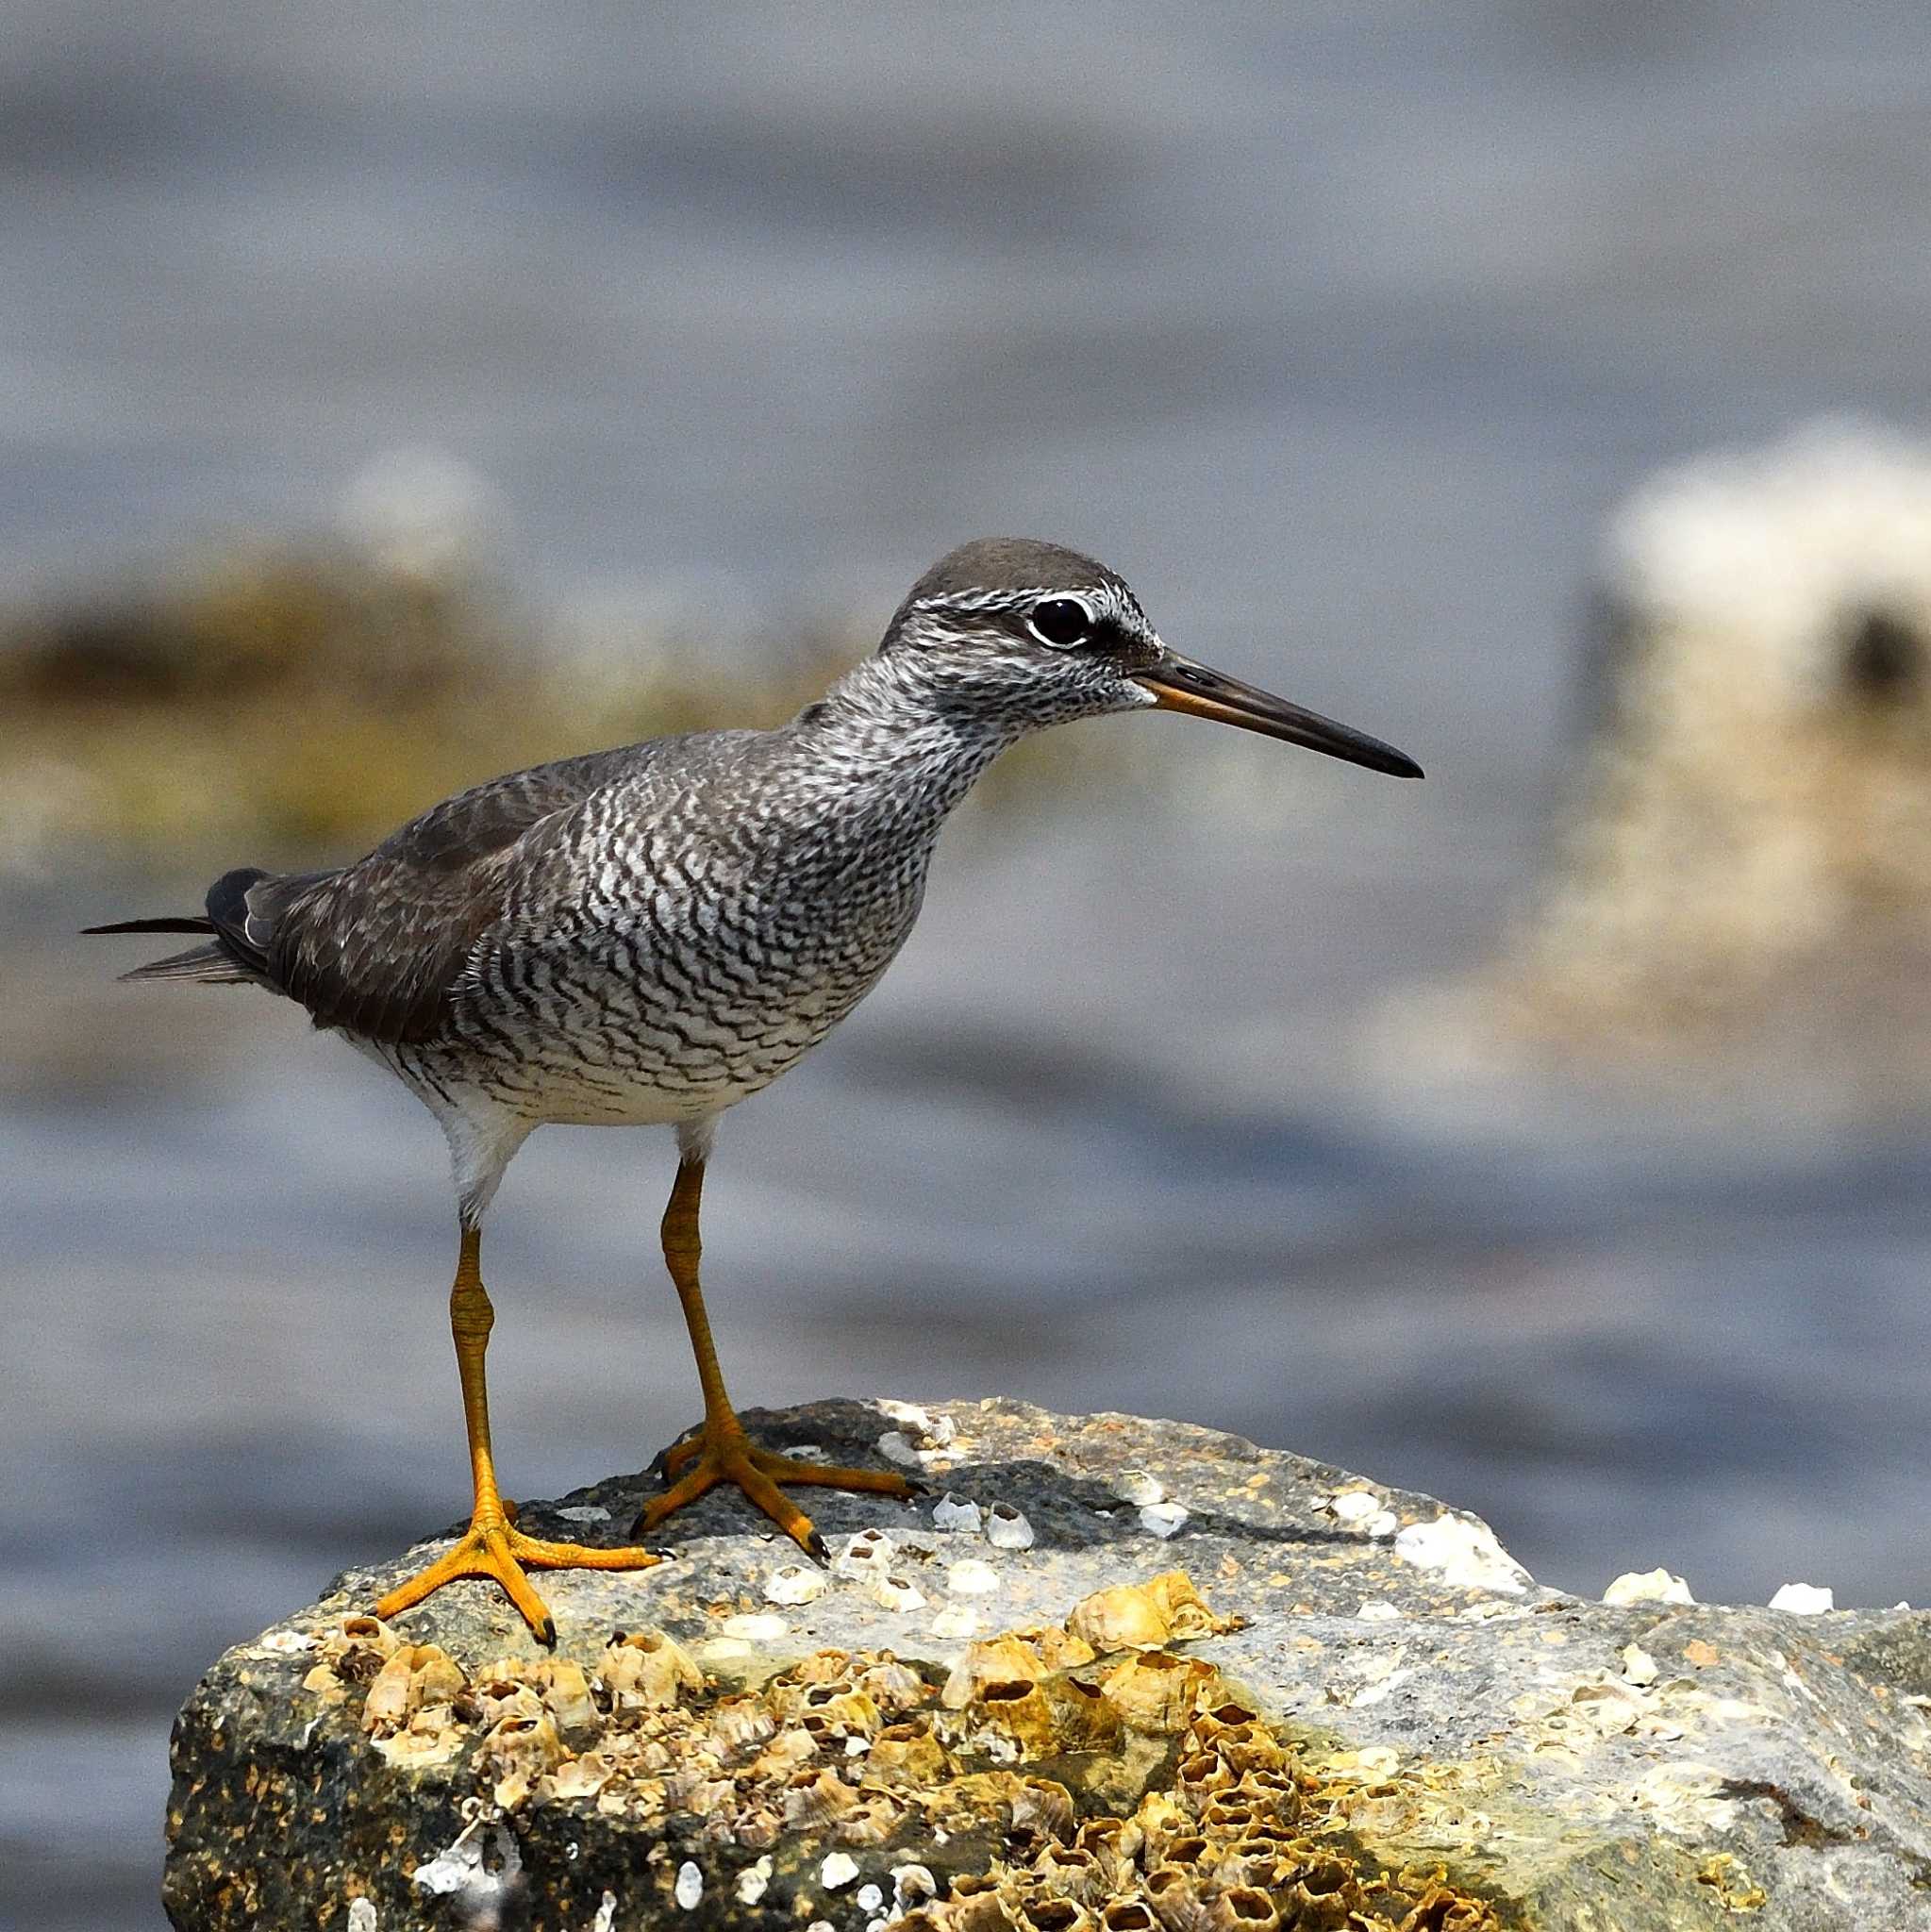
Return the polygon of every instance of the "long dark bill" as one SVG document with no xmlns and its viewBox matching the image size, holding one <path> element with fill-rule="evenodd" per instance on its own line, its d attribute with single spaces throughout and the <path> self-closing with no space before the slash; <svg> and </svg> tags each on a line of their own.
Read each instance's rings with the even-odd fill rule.
<svg viewBox="0 0 1931 1932">
<path fill-rule="evenodd" d="M 1382 741 L 1170 651 L 1155 666 L 1132 675 L 1155 695 L 1157 707 L 1228 724 L 1396 776 L 1420 778 L 1423 770 L 1404 753 Z"/>
</svg>

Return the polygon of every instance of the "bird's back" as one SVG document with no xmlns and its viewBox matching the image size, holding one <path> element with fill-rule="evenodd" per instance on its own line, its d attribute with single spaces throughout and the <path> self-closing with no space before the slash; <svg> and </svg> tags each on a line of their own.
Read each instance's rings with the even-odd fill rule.
<svg viewBox="0 0 1931 1932">
<path fill-rule="evenodd" d="M 384 1044 L 421 1043 L 446 1029 L 453 996 L 474 942 L 527 891 L 539 867 L 542 830 L 598 792 L 630 778 L 680 741 L 664 739 L 567 758 L 496 777 L 442 802 L 405 824 L 361 859 L 336 870 L 295 874 L 242 868 L 225 874 L 208 893 L 206 920 L 174 923 L 174 929 L 209 931 L 213 941 L 134 971 L 128 977 L 185 977 L 258 983 L 304 1006 L 317 1024 Z"/>
<path fill-rule="evenodd" d="M 259 936 L 274 987 L 308 1008 L 316 1023 L 382 1043 L 420 1042 L 444 1032 L 465 964 L 477 941 L 531 893 L 544 869 L 545 831 L 600 791 L 623 783 L 675 741 L 664 740 L 578 757 L 504 775 L 442 802 L 399 829 L 361 861 L 321 876 L 264 881 L 247 892 L 251 937 Z"/>
</svg>

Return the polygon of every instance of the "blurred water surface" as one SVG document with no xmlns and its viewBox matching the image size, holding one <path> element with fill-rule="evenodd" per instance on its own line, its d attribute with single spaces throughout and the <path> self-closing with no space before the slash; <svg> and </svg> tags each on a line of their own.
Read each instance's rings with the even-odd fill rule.
<svg viewBox="0 0 1931 1932">
<path fill-rule="evenodd" d="M 1658 459 L 1838 405 L 1925 418 L 1922 318 L 1931 310 L 1931 20 L 1911 5 L 1346 7 L 659 9 L 116 8 L 16 0 L 0 72 L 0 582 L 17 598 L 67 590 L 213 529 L 304 525 L 380 449 L 431 443 L 491 478 L 507 508 L 508 577 L 560 608 L 661 604 L 722 630 L 818 597 L 888 610 L 916 570 L 965 534 L 1023 528 L 1089 546 L 1128 572 L 1170 640 L 1392 738 L 1431 769 L 1409 788 L 1272 748 L 1234 757 L 1181 720 L 1125 720 L 1151 782 L 1052 818 L 970 817 L 952 838 L 908 954 L 827 1052 L 726 1124 L 707 1208 L 713 1315 L 741 1399 L 998 1391 L 1218 1423 L 1478 1507 L 1540 1576 L 1579 1590 L 1662 1562 L 1711 1598 L 1756 1599 L 1800 1574 L 1859 1603 L 1931 1595 L 1927 1145 L 1907 1123 L 1821 1124 L 1772 1092 L 1739 1113 L 1608 1115 L 1586 1098 L 1458 1116 L 1351 1051 L 1357 1016 L 1390 987 L 1467 965 L 1533 867 L 1562 760 L 1576 596 L 1603 510 Z M 184 907 L 197 880 L 22 885 L 0 905 L 8 988 L 0 1598 L 0 1908 L 38 1926 L 152 1926 L 168 1712 L 217 1648 L 461 1508 L 462 1460 L 441 1304 L 452 1243 L 439 1139 L 407 1095 L 260 996 L 111 988 L 120 951 L 63 937 L 85 917 Z M 490 1229 L 501 1460 L 527 1494 L 641 1464 L 695 1411 L 692 1372 L 653 1249 L 669 1149 L 646 1136 L 551 1132 L 519 1160 Z"/>
</svg>

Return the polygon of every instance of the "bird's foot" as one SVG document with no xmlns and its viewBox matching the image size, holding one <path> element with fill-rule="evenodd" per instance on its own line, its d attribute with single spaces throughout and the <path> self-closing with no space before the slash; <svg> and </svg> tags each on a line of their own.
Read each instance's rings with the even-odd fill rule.
<svg viewBox="0 0 1931 1932">
<path fill-rule="evenodd" d="M 809 1517 L 782 1492 L 779 1483 L 825 1487 L 906 1499 L 919 1492 L 917 1485 L 894 1472 L 824 1465 L 760 1449 L 752 1443 L 733 1415 L 716 1424 L 707 1421 L 697 1434 L 672 1446 L 662 1459 L 673 1485 L 645 1507 L 635 1523 L 633 1535 L 648 1536 L 676 1511 L 722 1482 L 733 1483 L 761 1511 L 817 1561 L 826 1561 L 829 1554 Z"/>
<path fill-rule="evenodd" d="M 500 1585 L 541 1643 L 555 1642 L 555 1619 L 528 1581 L 524 1571 L 555 1569 L 641 1570 L 664 1560 L 658 1554 L 638 1547 L 597 1548 L 528 1537 L 514 1526 L 515 1505 L 479 1506 L 469 1528 L 452 1549 L 384 1596 L 375 1606 L 375 1615 L 388 1620 L 419 1603 L 445 1584 L 459 1578 L 492 1579 Z"/>
</svg>

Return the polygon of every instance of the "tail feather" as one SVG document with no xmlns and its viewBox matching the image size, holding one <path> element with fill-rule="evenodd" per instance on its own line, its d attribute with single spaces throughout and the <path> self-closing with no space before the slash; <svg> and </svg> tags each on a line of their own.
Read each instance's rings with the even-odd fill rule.
<svg viewBox="0 0 1931 1932">
<path fill-rule="evenodd" d="M 211 920 L 204 916 L 172 916 L 133 920 L 96 925 L 81 929 L 85 935 L 157 934 L 212 934 L 216 929 Z"/>
<path fill-rule="evenodd" d="M 208 984 L 248 984 L 256 976 L 241 969 L 218 942 L 209 942 L 137 967 L 118 975 L 123 981 L 185 980 Z"/>
<path fill-rule="evenodd" d="M 88 935 L 188 934 L 207 937 L 207 942 L 137 967 L 118 976 L 126 981 L 180 980 L 208 984 L 245 984 L 259 981 L 261 962 L 245 937 L 246 889 L 266 874 L 253 869 L 227 874 L 209 891 L 210 913 L 199 916 L 166 916 L 110 923 L 82 929 Z"/>
</svg>

